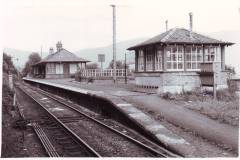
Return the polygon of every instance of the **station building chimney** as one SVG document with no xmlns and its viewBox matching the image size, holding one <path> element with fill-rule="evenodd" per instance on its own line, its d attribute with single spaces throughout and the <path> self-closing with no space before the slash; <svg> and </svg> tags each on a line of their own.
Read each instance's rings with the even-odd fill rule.
<svg viewBox="0 0 240 160">
<path fill-rule="evenodd" d="M 62 45 L 61 41 L 58 41 L 56 45 L 57 51 L 58 52 L 62 50 Z"/>
<path fill-rule="evenodd" d="M 53 47 L 50 47 L 49 52 L 49 54 L 53 54 L 54 52 L 54 51 Z"/>
</svg>

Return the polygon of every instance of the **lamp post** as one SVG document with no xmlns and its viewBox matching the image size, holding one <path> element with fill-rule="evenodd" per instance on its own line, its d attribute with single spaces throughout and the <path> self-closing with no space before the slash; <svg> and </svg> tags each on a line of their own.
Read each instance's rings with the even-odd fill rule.
<svg viewBox="0 0 240 160">
<path fill-rule="evenodd" d="M 116 7 L 115 5 L 111 5 L 111 6 L 113 9 L 113 78 L 115 84 L 116 81 L 116 16 L 115 7 Z"/>
<path fill-rule="evenodd" d="M 126 62 L 127 64 L 126 55 L 126 51 L 125 53 L 125 84 L 127 84 L 127 65 Z"/>
</svg>

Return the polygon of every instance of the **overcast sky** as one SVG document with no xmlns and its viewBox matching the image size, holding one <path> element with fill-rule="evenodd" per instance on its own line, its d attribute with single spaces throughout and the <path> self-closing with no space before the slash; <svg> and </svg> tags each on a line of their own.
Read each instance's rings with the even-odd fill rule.
<svg viewBox="0 0 240 160">
<path fill-rule="evenodd" d="M 55 47 L 56 41 L 61 40 L 65 48 L 74 51 L 81 49 L 108 45 L 112 43 L 112 8 L 108 5 L 113 4 L 117 4 L 117 41 L 121 41 L 141 37 L 151 37 L 165 31 L 165 20 L 168 19 L 169 23 L 169 29 L 175 26 L 189 28 L 189 18 L 188 13 L 193 11 L 193 29 L 198 32 L 203 33 L 233 30 L 240 30 L 240 0 L 167 0 L 163 1 L 159 0 L 119 0 L 115 1 L 111 0 L 6 0 L 2 6 L 1 18 L 3 18 L 3 35 L 4 39 L 3 44 L 4 47 L 14 48 L 23 50 L 40 51 L 40 47 L 43 46 L 43 51 L 47 51 L 51 46 Z"/>
</svg>

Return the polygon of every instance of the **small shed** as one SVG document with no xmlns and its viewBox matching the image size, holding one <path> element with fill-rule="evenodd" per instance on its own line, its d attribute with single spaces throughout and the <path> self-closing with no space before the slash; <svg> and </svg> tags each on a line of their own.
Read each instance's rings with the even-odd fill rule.
<svg viewBox="0 0 240 160">
<path fill-rule="evenodd" d="M 73 53 L 63 48 L 62 47 L 62 43 L 60 42 L 58 42 L 56 46 L 57 46 L 57 50 L 54 54 L 53 49 L 50 49 L 50 52 L 48 56 L 43 59 L 39 62 L 34 65 L 33 64 L 34 72 L 34 77 L 39 78 L 69 78 L 75 74 L 78 70 L 87 68 L 86 67 L 86 63 L 89 62 L 89 61 L 82 58 L 78 57 Z"/>
</svg>

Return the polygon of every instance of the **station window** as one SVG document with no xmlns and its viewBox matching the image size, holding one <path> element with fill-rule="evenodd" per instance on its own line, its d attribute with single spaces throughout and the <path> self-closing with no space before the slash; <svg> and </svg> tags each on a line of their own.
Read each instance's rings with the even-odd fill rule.
<svg viewBox="0 0 240 160">
<path fill-rule="evenodd" d="M 47 69 L 47 73 L 50 74 L 55 74 L 56 72 L 55 64 L 53 63 L 49 63 L 46 65 Z"/>
<path fill-rule="evenodd" d="M 56 64 L 55 68 L 56 66 L 56 74 L 62 74 L 63 72 L 63 68 L 62 64 Z"/>
<path fill-rule="evenodd" d="M 138 55 L 138 71 L 144 71 L 144 54 L 143 50 L 139 50 Z"/>
<path fill-rule="evenodd" d="M 200 68 L 200 63 L 204 62 L 203 61 L 203 47 L 201 46 L 186 46 L 186 51 L 185 49 L 186 55 L 186 69 L 189 70 L 199 70 Z"/>
<path fill-rule="evenodd" d="M 215 60 L 215 56 L 217 52 L 217 47 L 211 46 L 205 46 L 205 54 L 204 61 L 207 62 L 213 62 Z"/>
<path fill-rule="evenodd" d="M 157 71 L 161 71 L 162 69 L 162 56 L 163 52 L 162 48 L 159 48 L 158 46 L 155 59 L 155 70 Z"/>
<path fill-rule="evenodd" d="M 146 71 L 153 71 L 153 55 L 151 54 L 147 54 L 146 59 Z"/>
<path fill-rule="evenodd" d="M 183 46 L 177 45 L 173 46 L 169 46 L 166 48 L 167 56 L 167 70 L 183 70 L 183 62 L 184 64 L 183 57 Z"/>
</svg>

